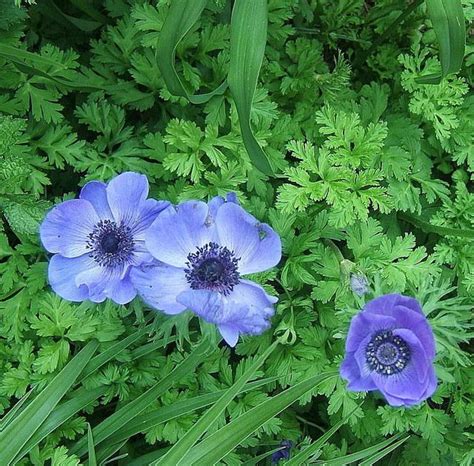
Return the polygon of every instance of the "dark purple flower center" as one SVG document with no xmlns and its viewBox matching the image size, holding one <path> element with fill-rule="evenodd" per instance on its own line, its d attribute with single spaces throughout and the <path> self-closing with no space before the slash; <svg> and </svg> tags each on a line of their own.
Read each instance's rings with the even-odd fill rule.
<svg viewBox="0 0 474 466">
<path fill-rule="evenodd" d="M 366 358 L 368 366 L 371 370 L 384 375 L 391 375 L 399 373 L 405 368 L 410 360 L 411 356 L 410 350 L 406 342 L 400 337 L 395 335 L 389 330 L 385 330 L 375 334 L 371 339 L 366 348 Z"/>
<path fill-rule="evenodd" d="M 114 222 L 110 220 L 101 220 L 95 226 L 92 232 L 88 237 L 87 248 L 91 250 L 89 256 L 95 260 L 100 266 L 113 267 L 118 266 L 130 260 L 134 247 L 134 242 L 132 233 L 129 227 L 122 224 L 118 225 Z"/>
<path fill-rule="evenodd" d="M 238 264 L 239 258 L 236 258 L 234 253 L 225 247 L 217 245 L 216 243 L 210 242 L 202 247 L 198 248 L 196 252 L 188 255 L 185 272 L 186 278 L 192 289 L 201 289 L 217 291 L 227 296 L 239 282 L 240 276 L 238 269 Z"/>
</svg>

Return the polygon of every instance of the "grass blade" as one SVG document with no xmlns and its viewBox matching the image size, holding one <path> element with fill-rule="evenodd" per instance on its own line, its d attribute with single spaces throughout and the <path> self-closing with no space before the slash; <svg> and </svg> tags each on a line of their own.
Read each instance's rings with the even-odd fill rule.
<svg viewBox="0 0 474 466">
<path fill-rule="evenodd" d="M 0 435 L 0 465 L 8 465 L 11 463 L 22 448 L 40 427 L 56 406 L 73 384 L 91 358 L 98 346 L 98 341 L 91 341 L 71 360 L 51 382 L 4 430 Z"/>
<path fill-rule="evenodd" d="M 24 446 L 21 451 L 16 457 L 14 463 L 18 461 L 52 432 L 73 416 L 75 414 L 86 407 L 106 392 L 107 388 L 106 386 L 90 390 L 81 389 L 71 393 L 71 399 L 57 406 L 41 426 L 28 441 Z"/>
<path fill-rule="evenodd" d="M 194 397 L 190 399 L 174 403 L 173 405 L 161 407 L 132 420 L 128 424 L 118 431 L 108 439 L 108 443 L 114 444 L 126 440 L 132 436 L 168 421 L 206 407 L 217 401 L 227 390 L 221 390 L 216 392 Z M 239 393 L 242 393 L 250 391 L 277 380 L 277 376 L 252 382 L 246 385 Z"/>
<path fill-rule="evenodd" d="M 267 0 L 236 0 L 232 13 L 230 51 L 230 61 L 228 79 L 229 87 L 235 102 L 238 114 L 242 136 L 246 149 L 254 166 L 268 176 L 273 173 L 267 156 L 257 141 L 251 128 L 250 119 L 251 109 L 256 88 L 258 78 L 263 59 L 266 44 L 267 32 Z"/>
<path fill-rule="evenodd" d="M 156 52 L 158 66 L 168 89 L 171 94 L 187 98 L 192 103 L 197 104 L 201 104 L 206 102 L 215 95 L 223 94 L 227 86 L 226 82 L 222 83 L 219 87 L 212 92 L 205 94 L 191 95 L 186 89 L 175 68 L 175 59 L 176 49 L 178 45 L 183 38 L 189 31 L 199 18 L 207 3 L 207 0 L 174 0 L 171 4 L 160 34 Z"/>
<path fill-rule="evenodd" d="M 15 417 L 21 410 L 25 405 L 26 402 L 29 398 L 33 391 L 32 389 L 23 396 L 9 411 L 0 421 L 0 432 L 4 430 L 7 426 Z"/>
<path fill-rule="evenodd" d="M 375 454 L 369 458 L 364 461 L 360 463 L 360 466 L 370 466 L 374 464 L 383 458 L 403 444 L 404 442 L 408 440 L 409 436 L 407 434 L 407 436 L 401 439 L 387 447 L 381 451 Z"/>
<path fill-rule="evenodd" d="M 349 419 L 352 415 L 360 406 L 360 404 L 355 408 L 344 418 L 336 424 L 330 429 L 326 432 L 314 442 L 306 448 L 293 457 L 293 458 L 286 462 L 286 466 L 297 466 L 303 464 L 309 460 L 309 458 L 316 454 L 324 445 Z"/>
<path fill-rule="evenodd" d="M 332 377 L 336 377 L 338 373 L 333 372 L 311 377 L 286 390 L 266 401 L 248 411 L 214 433 L 206 438 L 191 450 L 183 460 L 183 464 L 194 464 L 204 466 L 216 463 L 230 452 L 267 421 L 285 409 L 296 401 L 307 392 L 326 380 Z"/>
<path fill-rule="evenodd" d="M 452 73 L 458 72 L 461 68 L 465 52 L 466 30 L 464 17 L 461 0 L 426 0 L 427 11 L 433 26 L 439 45 L 439 54 L 442 70 L 442 76 L 431 75 L 418 78 L 417 82 L 425 84 L 432 84 L 439 83 L 442 78 Z"/>
<path fill-rule="evenodd" d="M 99 445 L 120 429 L 127 425 L 129 422 L 138 416 L 153 402 L 167 390 L 176 382 L 190 373 L 204 360 L 209 349 L 209 342 L 205 339 L 201 344 L 194 349 L 190 355 L 174 368 L 172 372 L 159 382 L 137 398 L 124 406 L 106 419 L 93 429 L 95 444 Z M 87 453 L 87 438 L 83 437 L 70 449 L 70 453 L 81 456 Z"/>
<path fill-rule="evenodd" d="M 88 465 L 91 466 L 97 466 L 97 462 L 96 458 L 94 441 L 93 436 L 92 430 L 90 425 L 88 422 Z"/>
<path fill-rule="evenodd" d="M 117 343 L 112 346 L 105 351 L 92 358 L 85 368 L 81 376 L 81 381 L 83 380 L 108 362 L 113 359 L 122 351 L 140 339 L 147 333 L 153 330 L 153 325 L 146 326 L 148 327 L 140 329 Z"/>
<path fill-rule="evenodd" d="M 252 378 L 268 357 L 274 350 L 278 343 L 274 342 L 241 376 L 215 403 L 186 433 L 163 457 L 153 464 L 158 465 L 174 464 L 179 465 L 186 464 L 182 459 L 193 446 L 208 430 L 218 419 L 232 401 L 242 390 L 246 383 Z"/>
<path fill-rule="evenodd" d="M 401 212 L 398 212 L 397 215 L 399 218 L 419 228 L 427 233 L 433 233 L 437 234 L 441 236 L 454 236 L 468 238 L 474 238 L 474 230 L 466 229 L 457 229 L 435 225 L 434 225 L 418 216 Z"/>
<path fill-rule="evenodd" d="M 402 437 L 402 434 L 398 434 L 375 445 L 360 451 L 343 456 L 343 457 L 331 459 L 326 461 L 322 460 L 320 461 L 316 461 L 316 464 L 331 466 L 342 466 L 363 460 L 368 458 L 380 451 L 386 447 L 391 445 Z"/>
</svg>

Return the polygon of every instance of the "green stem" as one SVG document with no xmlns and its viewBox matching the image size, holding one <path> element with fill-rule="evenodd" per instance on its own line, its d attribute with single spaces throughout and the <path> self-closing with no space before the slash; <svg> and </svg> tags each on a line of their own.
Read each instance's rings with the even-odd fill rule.
<svg viewBox="0 0 474 466">
<path fill-rule="evenodd" d="M 320 426 L 312 422 L 308 421 L 302 417 L 297 415 L 296 414 L 296 419 L 297 419 L 305 424 L 309 425 L 316 428 L 322 432 L 322 433 L 326 433 L 326 431 Z"/>
</svg>

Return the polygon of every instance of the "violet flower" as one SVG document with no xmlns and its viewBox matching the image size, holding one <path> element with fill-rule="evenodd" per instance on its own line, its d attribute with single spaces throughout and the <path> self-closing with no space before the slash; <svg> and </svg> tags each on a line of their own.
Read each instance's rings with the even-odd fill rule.
<svg viewBox="0 0 474 466">
<path fill-rule="evenodd" d="M 348 381 L 348 389 L 352 391 L 366 391 L 379 390 L 391 406 L 409 406 L 419 404 L 433 394 L 438 384 L 433 365 L 435 354 L 435 342 L 431 328 L 418 302 L 413 298 L 395 294 L 388 294 L 375 299 L 366 304 L 363 310 L 352 319 L 346 343 L 346 355 L 340 370 L 341 376 Z"/>
<path fill-rule="evenodd" d="M 293 446 L 293 442 L 290 440 L 284 440 L 280 442 L 280 445 L 281 449 L 273 453 L 271 457 L 271 463 L 273 464 L 277 464 L 281 460 L 283 460 L 290 459 L 291 449 Z"/>
<path fill-rule="evenodd" d="M 281 258 L 281 243 L 278 234 L 268 225 L 259 222 L 236 203 L 235 195 L 228 195 L 226 201 L 221 197 L 215 197 L 208 203 L 197 201 L 184 202 L 176 207 L 170 206 L 159 215 L 146 234 L 146 247 L 159 262 L 153 265 L 137 268 L 132 271 L 132 280 L 142 298 L 151 306 L 168 314 L 178 314 L 188 308 L 208 322 L 215 324 L 229 346 L 235 346 L 240 334 L 260 334 L 269 327 L 269 319 L 274 313 L 273 305 L 278 299 L 268 295 L 259 284 L 241 278 L 247 274 L 264 271 L 278 264 Z"/>
<path fill-rule="evenodd" d="M 53 208 L 47 215 L 40 228 L 41 241 L 48 251 L 55 254 L 50 260 L 48 272 L 49 282 L 54 291 L 63 298 L 72 301 L 82 301 L 88 299 L 95 302 L 103 302 L 107 297 L 120 304 L 129 303 L 136 295 L 136 291 L 130 280 L 130 272 L 131 268 L 154 260 L 145 247 L 145 232 L 160 212 L 168 206 L 169 202 L 148 199 L 148 182 L 146 177 L 137 173 L 127 172 L 114 178 L 107 184 L 96 181 L 89 182 L 82 188 L 79 199 L 65 201 Z"/>
</svg>

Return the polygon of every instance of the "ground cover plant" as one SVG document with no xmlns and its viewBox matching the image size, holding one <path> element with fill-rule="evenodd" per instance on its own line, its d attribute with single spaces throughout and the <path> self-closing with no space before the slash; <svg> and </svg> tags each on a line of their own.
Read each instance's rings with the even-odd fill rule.
<svg viewBox="0 0 474 466">
<path fill-rule="evenodd" d="M 471 465 L 474 459 L 473 432 L 472 314 L 474 299 L 474 158 L 472 0 L 234 0 L 38 0 L 34 2 L 0 0 L 0 465 L 294 464 Z"/>
</svg>

